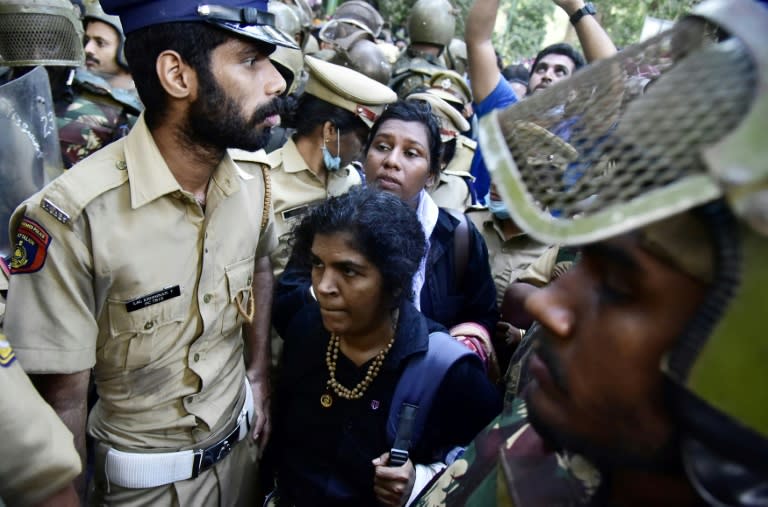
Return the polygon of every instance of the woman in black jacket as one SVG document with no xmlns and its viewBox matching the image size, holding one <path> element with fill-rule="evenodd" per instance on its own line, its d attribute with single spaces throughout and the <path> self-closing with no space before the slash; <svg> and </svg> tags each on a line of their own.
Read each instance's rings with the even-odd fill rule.
<svg viewBox="0 0 768 507">
<path fill-rule="evenodd" d="M 397 195 L 416 211 L 423 229 L 428 237 L 428 253 L 414 279 L 414 290 L 417 295 L 416 305 L 424 315 L 446 327 L 450 333 L 478 352 L 491 369 L 496 365 L 490 338 L 495 331 L 498 314 L 495 297 L 495 287 L 490 270 L 487 249 L 481 235 L 464 215 L 438 208 L 424 189 L 439 177 L 441 144 L 439 123 L 428 104 L 418 101 L 400 101 L 388 107 L 373 126 L 365 150 L 366 157 L 364 165 L 367 184 Z"/>
<path fill-rule="evenodd" d="M 284 341 L 275 415 L 275 436 L 271 451 L 275 461 L 280 505 L 307 506 L 404 506 L 438 470 L 451 450 L 466 443 L 501 409 L 499 394 L 487 378 L 480 360 L 450 339 L 439 343 L 462 350 L 445 371 L 429 403 L 420 403 L 418 411 L 424 411 L 424 423 L 408 450 L 410 458 L 401 466 L 391 466 L 388 452 L 394 444 L 386 428 L 396 389 L 406 367 L 422 355 L 435 343 L 434 324 L 418 312 L 413 305 L 412 278 L 426 250 L 424 233 L 413 211 L 396 197 L 373 189 L 354 189 L 347 194 L 332 198 L 311 211 L 294 231 L 293 268 L 310 272 L 312 291 L 278 290 L 272 321 Z"/>
</svg>

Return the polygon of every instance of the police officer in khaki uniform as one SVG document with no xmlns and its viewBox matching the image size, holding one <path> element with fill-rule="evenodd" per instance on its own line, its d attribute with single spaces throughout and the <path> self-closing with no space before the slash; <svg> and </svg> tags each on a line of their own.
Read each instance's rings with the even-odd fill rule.
<svg viewBox="0 0 768 507">
<path fill-rule="evenodd" d="M 443 146 L 440 176 L 433 187 L 428 189 L 432 198 L 439 207 L 453 209 L 463 213 L 472 203 L 472 199 L 469 185 L 473 178 L 469 171 L 471 162 L 477 143 L 462 134 L 471 128 L 465 118 L 451 105 L 430 89 L 424 92 L 413 93 L 408 96 L 406 100 L 421 100 L 429 103 L 433 112 L 439 119 L 441 126 L 441 139 Z"/>
<path fill-rule="evenodd" d="M 99 398 L 88 418 L 88 433 L 96 440 L 93 503 L 123 505 L 217 505 L 252 504 L 257 449 L 253 437 L 267 437 L 269 313 L 272 279 L 268 256 L 276 242 L 263 180 L 242 172 L 226 153 L 227 146 L 256 150 L 263 144 L 263 130 L 277 122 L 278 101 L 286 83 L 267 57 L 277 44 L 294 46 L 293 42 L 271 27 L 266 2 L 230 0 L 199 7 L 184 0 L 148 1 L 104 0 L 105 12 L 119 15 L 126 33 L 126 54 L 146 110 L 128 136 L 104 148 L 24 202 L 10 219 L 14 241 L 5 329 L 15 339 L 19 359 L 45 397 L 71 429 L 82 456 L 85 428 L 86 392 L 92 368 Z M 249 354 L 243 362 L 244 338 L 249 344 Z"/>
<path fill-rule="evenodd" d="M 539 286 L 548 284 L 557 256 L 557 249 L 533 239 L 520 229 L 510 217 L 505 204 L 495 192 L 494 186 L 492 183 L 488 207 L 480 206 L 473 206 L 466 211 L 467 216 L 471 219 L 483 237 L 488 248 L 492 274 L 497 290 L 497 305 L 501 305 L 507 287 L 512 283 L 522 279 L 527 283 Z"/>
<path fill-rule="evenodd" d="M 9 506 L 59 506 L 74 507 L 79 505 L 72 481 L 81 471 L 80 459 L 73 443 L 73 436 L 49 405 L 42 399 L 24 372 L 5 336 L 0 333 L 0 418 L 0 426 L 3 432 L 3 449 L 0 464 L 0 506 L 4 503 Z M 0 274 L 0 281 L 7 280 L 4 274 Z"/>
<path fill-rule="evenodd" d="M 355 161 L 360 153 L 370 127 L 386 105 L 396 100 L 396 95 L 387 87 L 350 69 L 307 56 L 305 66 L 309 74 L 304 94 L 300 100 L 295 117 L 292 122 L 296 132 L 283 148 L 270 154 L 272 195 L 275 217 L 275 227 L 279 240 L 279 247 L 271 258 L 275 276 L 281 274 L 290 254 L 288 239 L 292 227 L 311 204 L 322 201 L 328 197 L 345 193 L 350 187 L 361 183 L 361 177 L 351 162 Z"/>
</svg>

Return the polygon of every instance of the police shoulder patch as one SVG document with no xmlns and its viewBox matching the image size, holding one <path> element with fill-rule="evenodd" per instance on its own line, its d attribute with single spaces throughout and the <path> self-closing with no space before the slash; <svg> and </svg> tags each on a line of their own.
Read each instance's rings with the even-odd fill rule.
<svg viewBox="0 0 768 507">
<path fill-rule="evenodd" d="M 0 367 L 8 367 L 15 361 L 16 357 L 14 352 L 10 345 L 7 341 L 0 339 Z"/>
<path fill-rule="evenodd" d="M 51 241 L 50 235 L 43 226 L 28 217 L 24 217 L 18 227 L 16 233 L 10 265 L 11 274 L 33 273 L 41 269 L 43 266 L 47 257 L 47 251 Z"/>
</svg>

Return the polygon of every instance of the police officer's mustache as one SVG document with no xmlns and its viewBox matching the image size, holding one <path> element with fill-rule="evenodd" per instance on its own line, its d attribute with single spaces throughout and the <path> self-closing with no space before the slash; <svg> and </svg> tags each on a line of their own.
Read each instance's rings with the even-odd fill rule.
<svg viewBox="0 0 768 507">
<path fill-rule="evenodd" d="M 290 105 L 283 97 L 278 97 L 273 99 L 268 103 L 258 108 L 254 113 L 251 119 L 251 124 L 256 125 L 261 123 L 271 116 L 280 116 L 282 117 L 289 113 Z"/>
</svg>

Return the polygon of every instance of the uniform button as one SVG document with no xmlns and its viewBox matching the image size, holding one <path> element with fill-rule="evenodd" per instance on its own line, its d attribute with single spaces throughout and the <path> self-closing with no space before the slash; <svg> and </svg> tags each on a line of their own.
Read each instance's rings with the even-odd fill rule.
<svg viewBox="0 0 768 507">
<path fill-rule="evenodd" d="M 205 294 L 203 298 L 204 303 L 209 303 L 212 299 L 212 295 L 210 294 Z"/>
<path fill-rule="evenodd" d="M 127 168 L 127 163 L 123 160 L 118 160 L 117 162 L 116 160 L 115 167 L 119 170 L 126 170 Z"/>
<path fill-rule="evenodd" d="M 194 362 L 198 362 L 200 358 L 199 353 L 195 353 L 193 358 Z"/>
<path fill-rule="evenodd" d="M 250 276 L 249 275 L 247 279 L 247 283 L 249 286 L 252 282 L 252 277 Z"/>
<path fill-rule="evenodd" d="M 208 252 L 208 248 L 205 248 L 204 251 L 207 255 Z"/>
<path fill-rule="evenodd" d="M 144 328 L 146 330 L 148 330 L 152 329 L 153 325 L 154 325 L 152 321 L 149 321 L 145 323 Z"/>
</svg>

